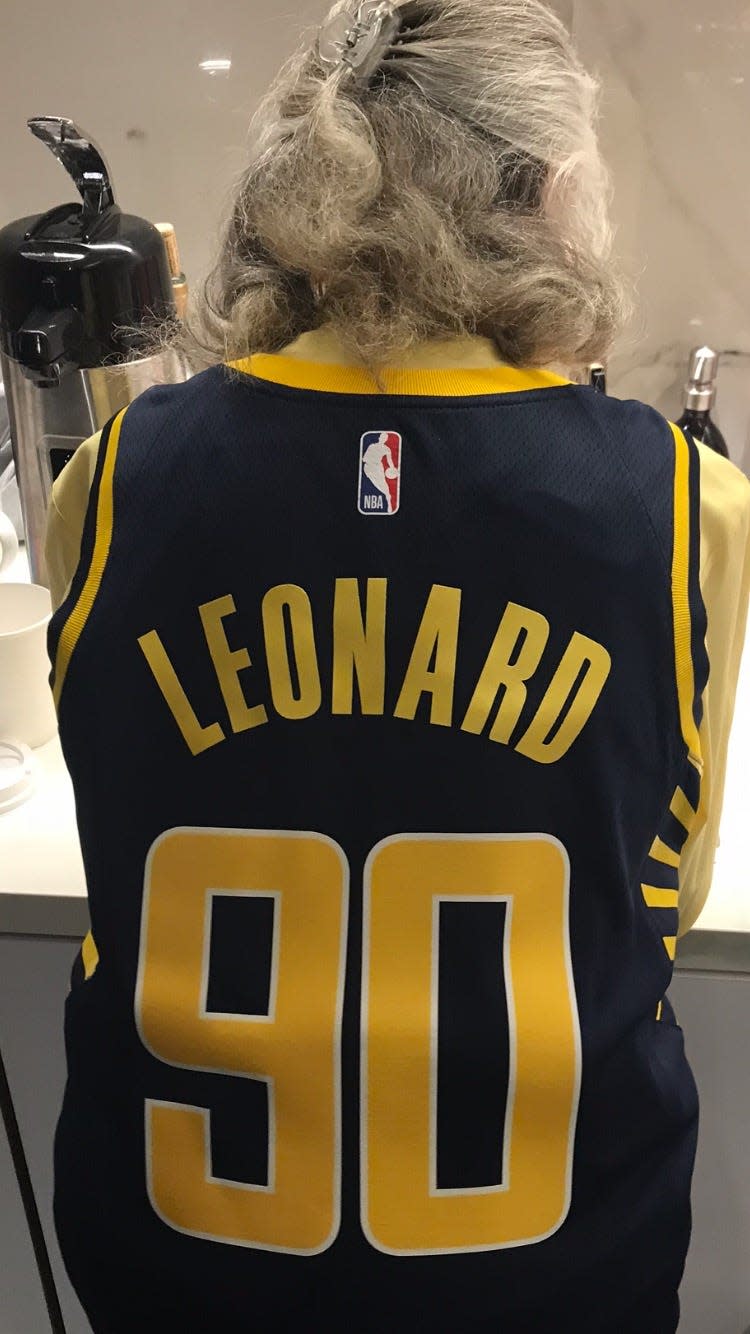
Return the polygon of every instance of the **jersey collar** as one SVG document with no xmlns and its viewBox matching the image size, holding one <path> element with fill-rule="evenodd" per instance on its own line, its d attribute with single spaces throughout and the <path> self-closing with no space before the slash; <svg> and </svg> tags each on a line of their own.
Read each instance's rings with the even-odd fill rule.
<svg viewBox="0 0 750 1334">
<path fill-rule="evenodd" d="M 574 382 L 542 369 L 521 369 L 500 365 L 477 368 L 385 369 L 382 374 L 387 393 L 397 395 L 452 396 L 490 395 L 556 387 Z M 258 353 L 246 358 L 228 363 L 231 368 L 245 374 L 288 387 L 349 394 L 379 394 L 380 390 L 368 372 L 358 367 L 301 360 L 277 354 Z"/>
</svg>

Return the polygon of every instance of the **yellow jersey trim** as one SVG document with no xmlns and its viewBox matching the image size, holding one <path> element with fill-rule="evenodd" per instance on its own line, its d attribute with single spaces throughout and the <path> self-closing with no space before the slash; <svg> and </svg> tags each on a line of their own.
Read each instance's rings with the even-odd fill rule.
<svg viewBox="0 0 750 1334">
<path fill-rule="evenodd" d="M 381 374 L 385 390 L 389 394 L 436 396 L 465 396 L 509 393 L 572 384 L 570 380 L 541 369 L 520 369 L 501 365 L 494 367 L 461 369 L 457 368 L 385 369 Z M 362 368 L 331 363 L 310 362 L 277 354 L 258 353 L 246 358 L 227 363 L 231 369 L 288 387 L 351 394 L 379 394 L 381 390 L 371 375 Z"/>
<path fill-rule="evenodd" d="M 670 804 L 670 811 L 689 833 L 696 816 L 696 812 L 690 804 L 682 789 L 678 786 L 676 789 Z"/>
<path fill-rule="evenodd" d="M 678 908 L 679 891 L 675 889 L 658 887 L 643 883 L 641 887 L 646 904 L 650 907 L 663 908 Z"/>
<path fill-rule="evenodd" d="M 90 931 L 82 942 L 81 953 L 81 957 L 84 970 L 85 981 L 88 981 L 95 972 L 99 962 L 99 954 L 92 934 Z"/>
<path fill-rule="evenodd" d="M 689 478 L 690 455 L 687 440 L 678 426 L 669 422 L 675 441 L 674 493 L 674 540 L 672 570 L 672 591 L 676 676 L 682 734 L 692 761 L 702 773 L 703 767 L 700 739 L 693 715 L 694 691 L 694 675 L 691 648 L 691 621 L 689 595 L 690 509 Z"/>
<path fill-rule="evenodd" d="M 96 516 L 94 549 L 87 576 L 75 607 L 68 617 L 61 632 L 56 654 L 53 696 L 56 709 L 58 709 L 63 686 L 72 655 L 82 633 L 100 587 L 111 544 L 113 523 L 113 480 L 121 426 L 125 408 L 113 420 L 105 445 L 106 451 L 99 489 Z"/>
<path fill-rule="evenodd" d="M 649 850 L 649 857 L 661 863 L 675 868 L 679 867 L 680 859 L 680 854 L 666 844 L 658 835 L 654 840 Z"/>
<path fill-rule="evenodd" d="M 680 427 L 669 421 L 675 444 L 673 498 L 673 542 L 671 584 L 675 657 L 675 672 L 681 733 L 688 751 L 688 759 L 702 777 L 704 768 L 699 732 L 694 719 L 695 680 L 692 653 L 692 632 L 690 598 L 690 550 L 691 538 L 690 451 L 688 442 Z M 679 909 L 679 891 L 642 883 L 641 888 L 646 905 L 651 909 Z M 689 835 L 697 815 L 681 787 L 677 785 L 670 804 L 669 811 Z M 649 858 L 679 871 L 682 855 L 657 836 L 649 849 Z M 676 936 L 661 935 L 668 958 L 673 962 L 676 954 Z M 657 1010 L 657 1018 L 661 1018 L 661 1002 Z"/>
</svg>

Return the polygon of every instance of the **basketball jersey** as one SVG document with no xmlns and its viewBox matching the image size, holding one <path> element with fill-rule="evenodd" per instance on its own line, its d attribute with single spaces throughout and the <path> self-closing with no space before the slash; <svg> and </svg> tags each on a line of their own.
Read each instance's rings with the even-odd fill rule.
<svg viewBox="0 0 750 1334">
<path fill-rule="evenodd" d="M 256 372 L 264 357 L 235 372 L 218 366 L 181 385 L 151 389 L 110 422 L 102 438 L 75 578 L 48 631 L 62 748 L 72 778 L 93 928 L 74 965 L 65 1018 L 68 1077 L 56 1143 L 56 1226 L 68 1271 L 97 1331 L 276 1331 L 584 1334 L 673 1331 L 688 1239 L 698 1097 L 667 991 L 676 946 L 680 852 L 699 808 L 701 696 L 709 675 L 699 574 L 699 460 L 695 442 L 654 410 L 537 372 L 475 371 L 479 391 L 410 393 L 338 392 L 275 382 Z"/>
</svg>

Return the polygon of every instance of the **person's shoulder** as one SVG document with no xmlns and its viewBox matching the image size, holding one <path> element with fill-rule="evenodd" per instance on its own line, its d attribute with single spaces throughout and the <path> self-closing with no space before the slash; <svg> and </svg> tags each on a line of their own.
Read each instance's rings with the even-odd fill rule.
<svg viewBox="0 0 750 1334">
<path fill-rule="evenodd" d="M 119 430 L 118 453 L 118 466 L 121 478 L 126 468 L 138 470 L 142 459 L 148 459 L 148 466 L 154 472 L 166 467 L 170 459 L 182 458 L 186 447 L 190 446 L 193 451 L 221 438 L 227 428 L 226 378 L 222 367 L 214 366 L 180 381 L 153 385 L 135 398 L 125 410 Z"/>
<path fill-rule="evenodd" d="M 574 385 L 575 399 L 580 409 L 602 429 L 622 442 L 630 440 L 635 448 L 642 444 L 647 447 L 660 439 L 667 444 L 672 438 L 670 423 L 657 409 L 637 398 L 623 398 L 597 392 L 592 387 Z"/>
<path fill-rule="evenodd" d="M 701 523 L 710 540 L 711 551 L 717 556 L 722 550 L 736 553 L 738 545 L 745 548 L 750 542 L 750 480 L 736 464 L 700 442 L 696 441 L 700 466 Z"/>
<path fill-rule="evenodd" d="M 700 460 L 702 490 L 725 509 L 743 512 L 750 508 L 750 479 L 733 461 L 721 455 L 697 439 L 695 442 Z"/>
<path fill-rule="evenodd" d="M 209 411 L 221 389 L 224 380 L 223 367 L 214 366 L 184 379 L 153 385 L 135 398 L 126 410 L 131 422 L 137 417 L 163 417 L 171 413 L 178 414 L 186 409 L 193 412 L 204 406 Z"/>
</svg>

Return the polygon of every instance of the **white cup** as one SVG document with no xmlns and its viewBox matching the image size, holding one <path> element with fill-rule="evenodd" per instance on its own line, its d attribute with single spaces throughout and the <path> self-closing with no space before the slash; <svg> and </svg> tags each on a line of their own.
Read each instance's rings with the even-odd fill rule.
<svg viewBox="0 0 750 1334">
<path fill-rule="evenodd" d="M 51 595 L 47 588 L 35 584 L 0 582 L 0 739 L 21 742 L 32 748 L 40 746 L 52 739 L 57 730 L 57 717 L 48 679 L 51 669 L 47 653 L 47 629 L 52 613 Z"/>
<path fill-rule="evenodd" d="M 15 527 L 11 520 L 0 508 L 0 573 L 13 562 L 17 554 L 19 547 L 18 539 Z"/>
</svg>

